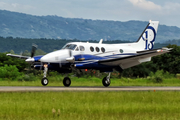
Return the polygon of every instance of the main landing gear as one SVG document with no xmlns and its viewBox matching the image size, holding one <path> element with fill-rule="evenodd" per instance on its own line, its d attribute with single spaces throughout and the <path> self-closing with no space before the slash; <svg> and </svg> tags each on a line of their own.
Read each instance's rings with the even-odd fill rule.
<svg viewBox="0 0 180 120">
<path fill-rule="evenodd" d="M 109 73 L 109 75 L 103 78 L 102 83 L 105 87 L 108 87 L 109 86 L 111 82 L 110 79 L 110 74 L 112 73 Z"/>
<path fill-rule="evenodd" d="M 65 87 L 69 87 L 71 84 L 71 79 L 69 77 L 65 77 L 63 80 L 63 84 Z M 41 84 L 44 86 L 48 85 L 49 82 L 47 78 L 45 77 L 41 80 Z"/>
<path fill-rule="evenodd" d="M 69 87 L 71 84 L 71 79 L 69 77 L 65 77 L 63 80 L 63 84 L 65 87 Z M 44 86 L 48 85 L 49 82 L 47 78 L 45 77 L 41 80 L 41 84 Z"/>
<path fill-rule="evenodd" d="M 65 87 L 69 87 L 71 84 L 71 79 L 69 77 L 65 77 L 63 80 L 63 84 Z"/>
</svg>

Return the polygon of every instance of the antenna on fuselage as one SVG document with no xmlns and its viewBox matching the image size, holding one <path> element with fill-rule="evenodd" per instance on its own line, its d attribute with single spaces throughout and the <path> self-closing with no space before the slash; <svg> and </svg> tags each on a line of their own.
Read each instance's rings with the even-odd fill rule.
<svg viewBox="0 0 180 120">
<path fill-rule="evenodd" d="M 100 39 L 99 44 L 102 44 L 103 40 L 104 39 Z"/>
</svg>

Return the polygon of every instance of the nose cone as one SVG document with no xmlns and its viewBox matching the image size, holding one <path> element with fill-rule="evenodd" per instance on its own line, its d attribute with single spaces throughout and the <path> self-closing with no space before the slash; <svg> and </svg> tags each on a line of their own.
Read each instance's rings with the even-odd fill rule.
<svg viewBox="0 0 180 120">
<path fill-rule="evenodd" d="M 45 62 L 49 60 L 48 59 L 46 56 L 48 55 L 44 55 L 40 60 L 41 62 Z"/>
<path fill-rule="evenodd" d="M 46 54 L 48 55 L 44 55 L 40 60 L 42 62 L 52 62 L 52 57 L 51 56 L 53 55 L 49 54 Z"/>
<path fill-rule="evenodd" d="M 48 53 L 48 54 L 43 56 L 40 60 L 41 62 L 52 63 L 57 63 L 66 61 L 66 58 L 69 57 L 69 51 L 67 50 L 59 50 L 54 52 Z"/>
</svg>

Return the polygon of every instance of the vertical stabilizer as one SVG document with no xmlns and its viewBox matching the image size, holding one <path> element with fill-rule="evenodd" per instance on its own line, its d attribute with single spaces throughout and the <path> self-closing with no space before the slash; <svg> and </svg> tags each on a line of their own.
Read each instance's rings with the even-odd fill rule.
<svg viewBox="0 0 180 120">
<path fill-rule="evenodd" d="M 151 21 L 150 19 L 149 23 L 142 33 L 137 41 L 135 46 L 132 46 L 140 50 L 149 50 L 153 49 L 156 36 L 158 27 L 159 21 Z"/>
</svg>

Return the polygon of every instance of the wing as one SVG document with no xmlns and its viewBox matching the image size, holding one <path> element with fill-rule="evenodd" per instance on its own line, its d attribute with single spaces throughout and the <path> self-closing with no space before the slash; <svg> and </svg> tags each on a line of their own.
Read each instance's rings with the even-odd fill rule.
<svg viewBox="0 0 180 120">
<path fill-rule="evenodd" d="M 7 56 L 19 58 L 23 59 L 27 59 L 31 57 L 27 56 L 24 56 L 11 54 L 6 54 Z"/>
<path fill-rule="evenodd" d="M 169 52 L 171 52 L 169 51 L 173 48 L 167 49 L 169 48 L 163 48 L 161 49 L 152 50 L 142 51 L 138 51 L 136 55 L 135 55 L 124 57 L 109 59 L 101 60 L 97 61 L 101 64 L 111 66 L 119 66 L 123 69 L 124 69 L 140 64 L 144 62 L 150 61 L 151 59 L 151 57 L 163 54 Z"/>
</svg>

